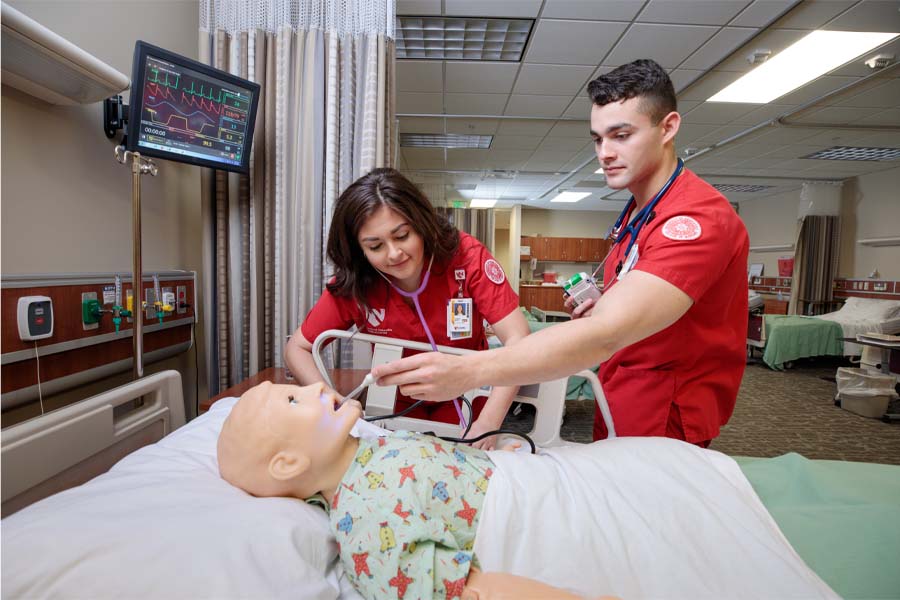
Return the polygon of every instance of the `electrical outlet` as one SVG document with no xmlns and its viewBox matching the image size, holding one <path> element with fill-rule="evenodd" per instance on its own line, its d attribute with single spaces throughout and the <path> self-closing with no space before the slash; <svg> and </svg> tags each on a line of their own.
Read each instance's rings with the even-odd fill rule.
<svg viewBox="0 0 900 600">
<path fill-rule="evenodd" d="M 176 286 L 176 310 L 177 314 L 183 314 L 187 312 L 187 307 L 186 286 Z"/>
<path fill-rule="evenodd" d="M 887 282 L 873 282 L 873 291 L 882 292 L 888 291 L 887 290 Z"/>
</svg>

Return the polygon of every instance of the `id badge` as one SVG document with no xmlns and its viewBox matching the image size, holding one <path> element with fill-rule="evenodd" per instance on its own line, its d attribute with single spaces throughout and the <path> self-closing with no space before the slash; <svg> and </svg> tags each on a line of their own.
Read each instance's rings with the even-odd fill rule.
<svg viewBox="0 0 900 600">
<path fill-rule="evenodd" d="M 636 263 L 639 257 L 638 245 L 636 243 L 632 248 L 625 260 L 622 268 L 618 276 L 620 278 L 630 271 Z"/>
<path fill-rule="evenodd" d="M 448 303 L 447 326 L 447 335 L 449 339 L 454 340 L 472 338 L 472 322 L 473 304 L 471 298 L 452 298 Z"/>
</svg>

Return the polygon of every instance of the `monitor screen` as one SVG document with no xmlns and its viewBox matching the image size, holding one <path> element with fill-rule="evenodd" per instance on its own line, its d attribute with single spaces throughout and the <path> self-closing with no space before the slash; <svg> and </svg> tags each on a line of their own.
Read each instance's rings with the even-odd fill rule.
<svg viewBox="0 0 900 600">
<path fill-rule="evenodd" d="M 219 169 L 247 173 L 249 169 L 249 159 L 260 88 L 257 84 L 138 40 L 135 47 L 126 149 L 149 156 Z"/>
</svg>

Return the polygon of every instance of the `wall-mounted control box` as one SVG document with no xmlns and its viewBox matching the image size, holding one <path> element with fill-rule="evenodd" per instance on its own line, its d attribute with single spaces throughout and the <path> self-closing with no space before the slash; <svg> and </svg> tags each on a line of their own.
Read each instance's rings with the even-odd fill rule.
<svg viewBox="0 0 900 600">
<path fill-rule="evenodd" d="M 20 340 L 29 341 L 47 338 L 53 336 L 53 311 L 51 298 L 44 296 L 26 296 L 18 298 L 17 311 L 17 320 Z"/>
</svg>

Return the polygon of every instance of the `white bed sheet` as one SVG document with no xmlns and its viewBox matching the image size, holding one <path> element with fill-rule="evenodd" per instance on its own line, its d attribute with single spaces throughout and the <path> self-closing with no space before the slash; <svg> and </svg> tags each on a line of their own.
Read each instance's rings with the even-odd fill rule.
<svg viewBox="0 0 900 600">
<path fill-rule="evenodd" d="M 324 512 L 298 500 L 279 498 L 256 499 L 226 483 L 217 475 L 216 442 L 221 426 L 236 399 L 219 400 L 210 411 L 158 442 L 129 455 L 106 473 L 85 484 L 43 500 L 2 520 L 2 598 L 308 598 L 313 599 L 360 598 L 343 575 Z"/>
<path fill-rule="evenodd" d="M 839 310 L 821 315 L 816 318 L 837 322 L 841 326 L 844 337 L 855 338 L 858 334 L 871 333 L 900 333 L 900 301 L 850 297 Z M 863 346 L 850 342 L 844 342 L 843 356 L 861 356 Z"/>
</svg>

